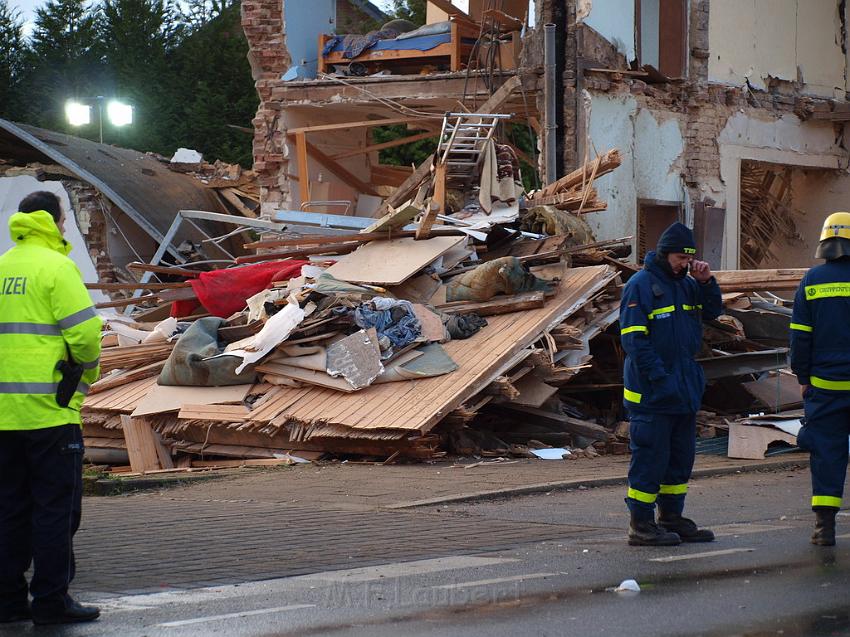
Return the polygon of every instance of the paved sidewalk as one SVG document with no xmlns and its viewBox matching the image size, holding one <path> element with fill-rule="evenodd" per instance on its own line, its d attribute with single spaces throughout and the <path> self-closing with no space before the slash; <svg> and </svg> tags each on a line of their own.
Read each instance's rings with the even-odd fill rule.
<svg viewBox="0 0 850 637">
<path fill-rule="evenodd" d="M 242 469 L 222 478 L 168 490 L 174 497 L 188 489 L 194 498 L 204 497 L 214 500 L 260 501 L 348 509 L 403 508 L 573 488 L 625 483 L 630 456 L 619 455 L 560 461 L 525 459 L 503 461 L 489 460 L 478 462 L 468 459 L 427 463 L 388 465 L 365 463 L 340 463 L 296 466 L 273 469 Z M 697 455 L 694 477 L 797 466 L 808 466 L 808 453 L 786 453 L 764 460 L 742 460 L 713 455 Z"/>
</svg>

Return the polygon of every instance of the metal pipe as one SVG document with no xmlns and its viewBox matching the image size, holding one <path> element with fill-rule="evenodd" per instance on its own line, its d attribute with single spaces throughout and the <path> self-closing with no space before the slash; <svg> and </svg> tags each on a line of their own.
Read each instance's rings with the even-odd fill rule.
<svg viewBox="0 0 850 637">
<path fill-rule="evenodd" d="M 545 182 L 547 185 L 557 180 L 557 142 L 556 138 L 557 124 L 556 106 L 557 84 L 556 57 L 556 25 L 548 22 L 544 27 L 544 69 L 545 129 L 544 145 L 545 155 Z"/>
</svg>

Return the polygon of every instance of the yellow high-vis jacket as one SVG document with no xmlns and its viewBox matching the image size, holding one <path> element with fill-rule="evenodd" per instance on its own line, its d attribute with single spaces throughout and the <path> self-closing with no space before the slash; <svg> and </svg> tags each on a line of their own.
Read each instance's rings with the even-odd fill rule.
<svg viewBox="0 0 850 637">
<path fill-rule="evenodd" d="M 98 378 L 102 322 L 95 311 L 78 269 L 68 255 L 72 247 L 63 238 L 50 213 L 42 210 L 30 213 L 16 213 L 9 219 L 9 230 L 16 245 L 0 257 L 0 430 L 31 430 L 81 422 L 80 409 L 90 384 Z M 62 374 L 56 369 L 58 361 L 68 359 L 68 351 L 76 364 L 84 366 L 82 379 L 68 406 L 64 408 L 57 405 L 55 393 Z"/>
</svg>

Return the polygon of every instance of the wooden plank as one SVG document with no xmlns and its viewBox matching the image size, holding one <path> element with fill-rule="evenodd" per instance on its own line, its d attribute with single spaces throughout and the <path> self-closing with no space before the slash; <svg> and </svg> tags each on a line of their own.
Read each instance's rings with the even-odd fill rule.
<svg viewBox="0 0 850 637">
<path fill-rule="evenodd" d="M 263 249 L 279 247 L 298 247 L 302 248 L 313 245 L 326 246 L 352 242 L 365 243 L 373 241 L 395 239 L 415 236 L 415 230 L 398 230 L 394 232 L 382 231 L 374 231 L 358 233 L 348 233 L 340 235 L 304 235 L 296 238 L 275 240 L 258 241 L 244 244 L 245 249 Z M 437 233 L 448 236 L 460 236 L 464 234 L 457 229 L 440 227 L 433 230 Z"/>
<path fill-rule="evenodd" d="M 255 369 L 258 373 L 263 374 L 266 378 L 278 376 L 341 392 L 350 393 L 356 391 L 348 382 L 341 378 L 335 378 L 324 372 L 319 372 L 314 370 L 304 369 L 272 362 L 257 365 Z M 253 414 L 253 418 L 258 417 Z"/>
<path fill-rule="evenodd" d="M 434 191 L 433 198 L 424 216 L 421 220 L 415 236 L 417 240 L 429 239 L 431 233 L 431 229 L 439 214 L 445 214 L 447 179 L 447 174 L 448 166 L 443 162 L 439 162 L 435 168 L 434 183 Z"/>
<path fill-rule="evenodd" d="M 519 396 L 511 402 L 518 405 L 539 408 L 550 398 L 558 392 L 558 388 L 545 383 L 533 374 L 528 374 L 513 383 L 516 388 L 519 392 Z"/>
<path fill-rule="evenodd" d="M 360 120 L 348 122 L 329 124 L 325 124 L 292 128 L 287 131 L 287 134 L 293 135 L 327 131 L 336 131 L 354 128 L 358 128 L 404 124 L 416 124 L 420 125 L 424 124 L 422 117 L 403 117 L 366 120 Z"/>
<path fill-rule="evenodd" d="M 417 167 L 411 175 L 387 198 L 379 211 L 380 215 L 386 214 L 389 208 L 398 206 L 409 198 L 412 192 L 416 190 L 430 172 L 433 161 L 433 155 L 431 155 Z"/>
<path fill-rule="evenodd" d="M 147 290 L 156 291 L 176 288 L 189 287 L 191 284 L 187 282 L 157 283 L 159 282 L 137 283 L 93 283 L 89 282 L 84 284 L 87 289 L 91 289 L 107 291 L 120 291 Z"/>
<path fill-rule="evenodd" d="M 432 131 L 421 133 L 396 139 L 391 141 L 375 144 L 354 150 L 336 154 L 332 156 L 333 159 L 338 160 L 354 156 L 375 152 L 386 149 L 404 145 L 429 138 L 437 137 L 440 133 Z"/>
<path fill-rule="evenodd" d="M 304 146 L 310 156 L 329 170 L 345 183 L 359 192 L 376 196 L 379 196 L 378 192 L 370 185 L 360 179 L 329 156 L 305 139 L 303 139 Z M 298 133 L 298 148 L 300 148 L 301 143 L 300 139 L 304 137 L 304 133 Z M 304 190 L 304 182 L 300 180 L 299 187 L 303 193 Z M 300 171 L 300 151 L 299 149 L 299 169 Z"/>
<path fill-rule="evenodd" d="M 121 422 L 132 471 L 143 473 L 164 468 L 160 465 L 160 459 L 157 447 L 157 443 L 154 432 L 149 421 L 144 418 L 138 418 L 122 415 Z"/>
<path fill-rule="evenodd" d="M 178 419 L 191 419 L 228 422 L 237 422 L 247 420 L 251 410 L 246 405 L 202 405 L 184 404 L 178 413 Z"/>
<path fill-rule="evenodd" d="M 309 181 L 309 168 L 306 137 L 305 133 L 301 132 L 294 133 L 296 152 L 297 168 L 299 176 L 299 194 L 302 205 L 310 200 Z"/>
<path fill-rule="evenodd" d="M 504 105 L 508 102 L 512 95 L 521 85 L 521 78 L 516 75 L 511 77 L 502 84 L 480 107 L 476 108 L 476 113 L 497 114 L 502 113 Z"/>
<path fill-rule="evenodd" d="M 149 378 L 154 376 L 158 376 L 166 361 L 162 360 L 110 376 L 104 377 L 92 384 L 89 391 L 88 397 L 115 387 L 123 386 L 133 381 Z"/>
<path fill-rule="evenodd" d="M 541 291 L 535 291 L 515 295 L 497 296 L 487 301 L 482 302 L 466 301 L 456 301 L 435 306 L 439 311 L 450 314 L 465 314 L 474 313 L 484 316 L 488 316 L 511 313 L 523 310 L 534 309 L 543 307 L 545 302 L 545 293 Z"/>
<path fill-rule="evenodd" d="M 242 256 L 236 259 L 236 264 L 241 264 L 254 263 L 266 261 L 299 258 L 314 255 L 337 255 L 350 253 L 359 247 L 362 244 L 358 242 L 349 242 L 330 245 L 271 252 L 261 254 Z"/>
<path fill-rule="evenodd" d="M 368 243 L 343 258 L 325 271 L 339 280 L 355 283 L 367 283 L 381 285 L 399 285 L 452 248 L 466 241 L 466 237 L 447 236 L 418 241 L 408 238 Z"/>
<path fill-rule="evenodd" d="M 559 429 L 597 440 L 607 440 L 610 432 L 605 428 L 595 423 L 573 418 L 564 414 L 557 413 L 537 408 L 511 403 L 502 405 L 503 408 L 531 416 L 536 420 L 545 423 L 551 423 L 557 426 Z"/>
<path fill-rule="evenodd" d="M 199 387 L 155 385 L 152 389 L 138 404 L 132 415 L 139 416 L 179 411 L 183 405 L 241 403 L 252 387 L 252 384 L 237 385 L 216 387 Z"/>
<path fill-rule="evenodd" d="M 723 293 L 736 292 L 780 290 L 793 290 L 797 288 L 802 278 L 808 270 L 804 268 L 787 269 L 741 270 L 721 270 L 713 273 Z"/>
</svg>

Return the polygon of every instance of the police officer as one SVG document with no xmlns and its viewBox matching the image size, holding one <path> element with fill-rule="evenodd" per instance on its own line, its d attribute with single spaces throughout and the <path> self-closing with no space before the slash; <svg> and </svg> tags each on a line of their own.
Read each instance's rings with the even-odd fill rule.
<svg viewBox="0 0 850 637">
<path fill-rule="evenodd" d="M 79 525 L 81 512 L 83 446 L 80 410 L 88 385 L 98 378 L 101 325 L 75 264 L 67 256 L 72 247 L 62 237 L 64 217 L 58 197 L 43 190 L 25 197 L 9 220 L 12 241 L 17 244 L 0 257 L 0 623 L 31 619 L 36 624 L 54 624 L 94 620 L 99 614 L 98 608 L 81 606 L 67 594 L 75 571 L 72 538 Z M 25 574 L 32 562 L 33 571 L 28 585 Z"/>
<path fill-rule="evenodd" d="M 812 268 L 804 276 L 795 296 L 791 327 L 791 367 L 801 386 L 804 402 L 806 422 L 798 434 L 798 444 L 811 452 L 812 506 L 816 520 L 811 542 L 816 545 L 831 546 L 835 544 L 835 520 L 842 503 L 843 489 L 848 460 L 848 435 L 850 431 L 850 212 L 837 212 L 828 216 L 824 224 L 815 257 L 827 260 L 824 264 Z"/>
<path fill-rule="evenodd" d="M 698 528 L 693 521 L 682 516 L 687 486 L 694 462 L 696 427 L 695 415 L 700 406 L 704 387 L 704 374 L 694 358 L 700 349 L 702 340 L 702 321 L 716 318 L 722 310 L 720 290 L 706 262 L 693 260 L 696 250 L 693 232 L 682 223 L 674 223 L 662 233 L 655 252 L 647 253 L 643 269 L 630 278 L 623 291 L 620 310 L 621 339 L 626 355 L 624 370 L 624 404 L 629 414 L 631 459 L 626 500 L 631 516 L 628 538 L 630 545 L 675 545 L 681 542 L 708 542 L 715 538 L 710 530 Z M 656 503 L 659 510 L 658 523 L 655 518 Z"/>
</svg>

